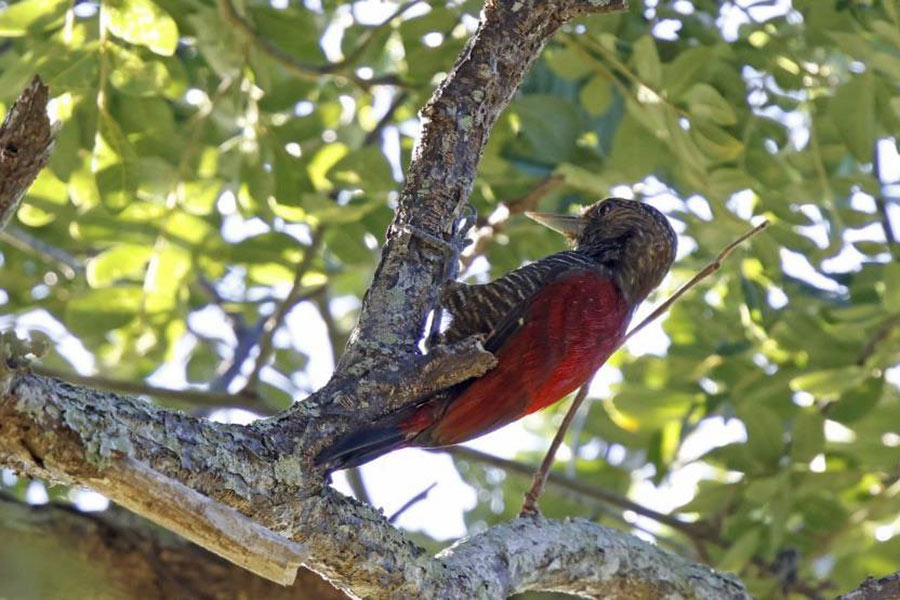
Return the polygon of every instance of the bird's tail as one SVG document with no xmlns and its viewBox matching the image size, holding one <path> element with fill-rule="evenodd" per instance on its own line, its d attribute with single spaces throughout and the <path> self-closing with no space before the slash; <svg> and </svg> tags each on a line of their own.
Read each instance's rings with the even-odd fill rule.
<svg viewBox="0 0 900 600">
<path fill-rule="evenodd" d="M 319 464 L 327 465 L 330 471 L 355 467 L 375 459 L 386 453 L 404 446 L 410 438 L 409 433 L 405 432 L 398 426 L 389 426 L 385 427 L 367 429 L 351 433 L 319 453 L 315 460 Z"/>
</svg>

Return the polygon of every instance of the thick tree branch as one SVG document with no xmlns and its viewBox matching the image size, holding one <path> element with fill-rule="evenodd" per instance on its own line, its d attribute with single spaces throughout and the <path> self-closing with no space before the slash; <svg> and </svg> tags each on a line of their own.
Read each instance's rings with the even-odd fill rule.
<svg viewBox="0 0 900 600">
<path fill-rule="evenodd" d="M 704 598 L 722 600 L 750 598 L 738 580 L 717 573 L 708 567 L 691 563 L 680 557 L 617 531 L 583 519 L 550 520 L 539 517 L 517 519 L 493 528 L 483 534 L 470 538 L 439 555 L 453 571 L 472 574 L 487 587 L 484 592 L 473 588 L 471 597 L 503 598 L 515 592 L 535 590 L 564 592 L 592 598 L 631 600 L 663 598 Z"/>
<path fill-rule="evenodd" d="M 173 528 L 234 561 L 280 581 L 298 559 L 345 591 L 361 597 L 493 598 L 523 590 L 553 589 L 605 597 L 748 598 L 739 583 L 630 537 L 585 521 L 516 520 L 464 541 L 438 557 L 431 557 L 388 523 L 382 514 L 328 488 L 312 457 L 346 430 L 492 368 L 494 359 L 472 339 L 422 355 L 416 347 L 444 275 L 447 253 L 433 238 L 448 239 L 469 192 L 489 131 L 545 42 L 566 21 L 576 15 L 622 9 L 621 0 L 493 0 L 485 6 L 482 24 L 424 112 L 423 130 L 375 278 L 365 298 L 359 325 L 330 383 L 307 399 L 279 415 L 245 426 L 215 423 L 160 408 L 134 398 L 82 388 L 28 372 L 15 352 L 8 352 L 0 378 L 0 462 L 28 475 L 92 487 L 149 518 Z M 154 502 L 145 501 L 150 486 Z"/>
<path fill-rule="evenodd" d="M 897 600 L 900 596 L 900 573 L 897 573 L 878 579 L 870 577 L 863 582 L 859 588 L 841 596 L 835 600 Z"/>
</svg>

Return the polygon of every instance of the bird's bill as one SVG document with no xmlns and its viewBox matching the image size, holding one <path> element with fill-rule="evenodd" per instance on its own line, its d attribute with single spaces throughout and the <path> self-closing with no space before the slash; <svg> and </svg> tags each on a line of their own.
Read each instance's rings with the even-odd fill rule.
<svg viewBox="0 0 900 600">
<path fill-rule="evenodd" d="M 562 234 L 569 238 L 574 239 L 580 236 L 585 226 L 585 220 L 579 216 L 525 211 L 525 215 L 536 222 Z"/>
</svg>

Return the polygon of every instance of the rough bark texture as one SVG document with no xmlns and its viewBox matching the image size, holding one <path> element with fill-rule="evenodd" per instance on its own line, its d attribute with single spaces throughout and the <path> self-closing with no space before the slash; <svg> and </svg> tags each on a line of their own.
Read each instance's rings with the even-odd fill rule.
<svg viewBox="0 0 900 600">
<path fill-rule="evenodd" d="M 301 561 L 346 592 L 361 597 L 495 598 L 523 590 L 564 590 L 595 597 L 748 598 L 740 583 L 623 534 L 583 521 L 515 520 L 463 541 L 438 557 L 428 556 L 376 510 L 332 491 L 312 459 L 323 446 L 349 429 L 449 385 L 486 372 L 495 362 L 476 340 L 463 340 L 422 357 L 416 348 L 437 290 L 444 282 L 446 251 L 431 238 L 447 239 L 469 192 L 489 131 L 546 41 L 558 27 L 575 15 L 624 8 L 619 0 L 490 0 L 485 7 L 481 26 L 423 112 L 424 125 L 375 278 L 365 299 L 360 321 L 332 380 L 317 393 L 283 413 L 247 426 L 218 424 L 160 408 L 134 398 L 82 388 L 30 373 L 11 343 L 7 345 L 5 369 L 0 370 L 0 463 L 27 475 L 93 487 L 148 518 L 173 529 L 234 562 L 276 580 L 288 581 L 294 564 Z M 19 181 L 41 161 L 20 164 Z"/>
<path fill-rule="evenodd" d="M 841 596 L 835 600 L 900 600 L 900 573 L 897 573 L 878 579 L 870 577 L 863 582 L 859 588 Z"/>
<path fill-rule="evenodd" d="M 61 505 L 30 506 L 0 496 L 0 536 L 8 553 L 16 553 L 19 559 L 40 561 L 43 554 L 52 553 L 57 567 L 62 563 L 71 568 L 55 569 L 53 578 L 45 578 L 52 589 L 35 589 L 31 574 L 23 572 L 4 572 L 4 567 L 25 566 L 9 554 L 0 560 L 0 596 L 20 598 L 108 598 L 146 600 L 180 598 L 203 598 L 213 600 L 264 598 L 272 600 L 338 600 L 347 597 L 311 571 L 302 569 L 292 587 L 285 587 L 256 576 L 130 513 L 114 507 L 102 513 L 82 513 Z"/>
<path fill-rule="evenodd" d="M 4 227 L 17 209 L 26 191 L 48 160 L 52 146 L 53 132 L 46 116 L 46 107 L 48 99 L 48 88 L 36 77 L 8 112 L 0 129 L 0 230 Z"/>
</svg>

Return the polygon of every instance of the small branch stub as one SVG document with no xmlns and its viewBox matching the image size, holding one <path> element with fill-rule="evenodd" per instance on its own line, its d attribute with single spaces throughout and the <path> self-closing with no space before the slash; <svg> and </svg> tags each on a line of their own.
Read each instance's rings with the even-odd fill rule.
<svg viewBox="0 0 900 600">
<path fill-rule="evenodd" d="M 18 208 L 23 196 L 40 171 L 46 164 L 53 144 L 54 132 L 47 117 L 48 87 L 36 76 L 10 109 L 0 129 L 0 229 L 4 228 Z"/>
</svg>

